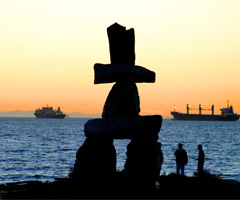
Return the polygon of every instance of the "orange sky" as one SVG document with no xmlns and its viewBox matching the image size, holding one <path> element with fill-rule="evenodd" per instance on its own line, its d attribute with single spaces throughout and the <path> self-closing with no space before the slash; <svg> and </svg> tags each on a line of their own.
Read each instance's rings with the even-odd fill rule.
<svg viewBox="0 0 240 200">
<path fill-rule="evenodd" d="M 232 104 L 235 112 L 240 113 L 240 86 L 239 82 L 240 66 L 240 0 L 151 0 L 146 1 L 132 0 L 124 0 L 120 1 L 104 0 L 99 1 L 95 0 L 88 1 L 74 0 L 0 0 L 0 111 L 33 110 L 48 103 L 54 107 L 60 106 L 64 112 L 79 112 L 89 114 L 97 114 L 101 113 L 106 98 L 113 84 L 107 84 L 93 85 L 94 75 L 93 67 L 95 63 L 110 64 L 109 47 L 106 28 L 116 22 L 126 27 L 135 29 L 135 42 L 136 64 L 148 68 L 156 73 L 156 83 L 137 83 L 140 97 L 141 114 L 160 114 L 168 117 L 175 104 L 177 111 L 186 112 L 186 103 L 197 108 L 199 104 L 210 107 L 214 103 L 216 112 L 221 108 L 227 105 L 227 99 Z"/>
</svg>

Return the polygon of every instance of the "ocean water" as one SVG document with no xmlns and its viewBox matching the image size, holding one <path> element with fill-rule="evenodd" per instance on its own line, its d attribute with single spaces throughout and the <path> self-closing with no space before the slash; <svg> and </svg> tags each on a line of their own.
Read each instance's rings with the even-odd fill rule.
<svg viewBox="0 0 240 200">
<path fill-rule="evenodd" d="M 77 151 L 85 140 L 84 131 L 84 125 L 89 119 L 76 118 L 56 119 L 17 118 L 0 118 L 0 183 L 35 180 L 44 181 L 52 181 L 56 178 L 60 178 L 67 177 L 70 170 L 74 165 Z M 192 176 L 197 170 L 197 158 L 198 154 L 197 145 L 202 143 L 205 154 L 205 163 L 204 168 L 211 173 L 219 175 L 223 178 L 240 180 L 240 121 L 234 122 L 217 122 L 187 121 L 173 121 L 169 119 L 163 119 L 162 127 L 159 134 L 159 140 L 162 144 L 162 149 L 164 157 L 161 174 L 168 174 L 176 172 L 174 152 L 177 148 L 177 143 L 183 143 L 183 148 L 187 151 L 189 160 L 185 170 L 186 176 Z M 115 140 L 114 143 L 117 153 L 117 170 L 122 170 L 126 159 L 126 147 L 130 140 Z"/>
</svg>

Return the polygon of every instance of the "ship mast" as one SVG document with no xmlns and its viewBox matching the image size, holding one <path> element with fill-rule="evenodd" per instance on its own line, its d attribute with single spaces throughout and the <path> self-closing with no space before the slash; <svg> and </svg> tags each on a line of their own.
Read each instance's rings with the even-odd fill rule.
<svg viewBox="0 0 240 200">
<path fill-rule="evenodd" d="M 188 103 L 187 105 L 187 114 L 189 114 L 189 109 L 190 105 Z"/>
</svg>

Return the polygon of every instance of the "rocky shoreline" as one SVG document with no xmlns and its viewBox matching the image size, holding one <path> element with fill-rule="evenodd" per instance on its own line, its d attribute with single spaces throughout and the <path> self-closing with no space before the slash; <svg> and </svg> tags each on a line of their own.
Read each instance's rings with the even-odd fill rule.
<svg viewBox="0 0 240 200">
<path fill-rule="evenodd" d="M 36 181 L 30 181 L 11 183 L 0 185 L 0 192 L 3 199 L 240 199 L 240 182 L 233 180 L 225 180 L 215 175 L 206 172 L 205 175 L 200 177 L 196 174 L 191 177 L 183 176 L 175 174 L 163 175 L 159 176 L 157 184 L 153 187 L 142 188 L 131 183 L 131 185 L 125 177 L 124 171 L 117 172 L 116 180 L 110 184 L 108 188 L 102 188 L 101 185 L 95 187 L 95 180 L 92 180 L 93 189 L 89 188 L 87 189 L 75 183 L 70 177 L 57 179 L 52 182 L 48 181 L 44 182 Z"/>
</svg>

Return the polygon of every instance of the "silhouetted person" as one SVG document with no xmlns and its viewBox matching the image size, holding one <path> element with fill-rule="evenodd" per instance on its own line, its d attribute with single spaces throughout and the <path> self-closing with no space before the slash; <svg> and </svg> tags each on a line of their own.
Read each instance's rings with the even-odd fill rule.
<svg viewBox="0 0 240 200">
<path fill-rule="evenodd" d="M 161 142 L 157 142 L 158 153 L 157 157 L 157 161 L 158 175 L 160 175 L 161 171 L 161 167 L 164 159 L 163 154 L 161 147 L 162 143 L 161 145 Z"/>
<path fill-rule="evenodd" d="M 198 156 L 198 171 L 199 175 L 202 175 L 203 171 L 204 160 L 205 156 L 204 152 L 202 148 L 202 146 L 200 143 L 198 146 L 199 153 Z"/>
<path fill-rule="evenodd" d="M 184 175 L 185 164 L 186 166 L 188 162 L 188 158 L 187 153 L 182 147 L 183 146 L 180 142 L 178 145 L 178 149 L 176 150 L 174 156 L 175 154 L 176 160 L 176 170 L 178 175 L 180 170 L 181 171 L 181 175 Z"/>
</svg>

